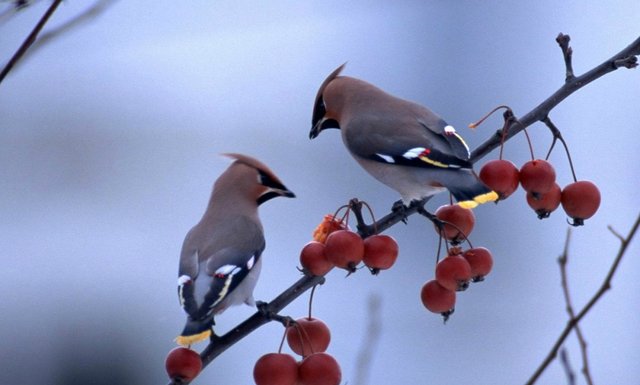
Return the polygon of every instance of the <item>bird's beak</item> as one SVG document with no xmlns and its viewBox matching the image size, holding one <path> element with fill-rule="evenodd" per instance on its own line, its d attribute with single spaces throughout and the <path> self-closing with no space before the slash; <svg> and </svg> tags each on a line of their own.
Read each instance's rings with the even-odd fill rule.
<svg viewBox="0 0 640 385">
<path fill-rule="evenodd" d="M 285 190 L 280 192 L 281 196 L 289 198 L 295 198 L 296 196 L 292 191 L 288 190 Z"/>
<path fill-rule="evenodd" d="M 324 118 L 319 120 L 318 120 L 312 128 L 309 133 L 309 138 L 312 139 L 316 138 L 319 134 L 322 129 L 322 124 L 324 120 Z"/>
<path fill-rule="evenodd" d="M 332 128 L 336 129 L 340 129 L 339 123 L 334 119 L 323 117 L 316 122 L 313 126 L 309 134 L 309 138 L 312 139 L 316 138 L 323 130 Z"/>
<path fill-rule="evenodd" d="M 273 198 L 279 197 L 283 197 L 294 198 L 296 197 L 294 193 L 285 187 L 281 189 L 279 188 L 269 188 L 262 194 L 260 196 L 257 201 L 258 205 L 260 205 L 265 202 Z"/>
</svg>

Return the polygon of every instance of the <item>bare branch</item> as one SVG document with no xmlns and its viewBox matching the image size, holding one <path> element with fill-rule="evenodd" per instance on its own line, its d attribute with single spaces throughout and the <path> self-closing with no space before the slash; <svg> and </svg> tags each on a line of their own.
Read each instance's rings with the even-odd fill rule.
<svg viewBox="0 0 640 385">
<path fill-rule="evenodd" d="M 575 385 L 576 382 L 575 377 L 575 373 L 574 373 L 569 360 L 568 355 L 566 348 L 562 348 L 560 352 L 560 356 L 561 362 L 567 376 L 567 378 L 569 385 Z"/>
<path fill-rule="evenodd" d="M 570 95 L 595 80 L 621 67 L 629 68 L 633 68 L 635 62 L 637 65 L 637 56 L 640 55 L 640 36 L 631 44 L 610 58 L 594 68 L 580 76 L 574 77 L 561 86 L 558 90 L 528 113 L 514 123 L 506 134 L 505 141 L 513 137 L 527 127 L 538 121 L 542 121 L 548 116 L 549 112 Z M 499 146 L 502 139 L 502 132 L 496 132 L 493 136 L 483 143 L 472 152 L 470 160 L 473 164 Z"/>
<path fill-rule="evenodd" d="M 592 309 L 595 304 L 604 294 L 610 287 L 611 281 L 618 268 L 620 262 L 626 251 L 629 244 L 635 235 L 640 225 L 640 214 L 627 236 L 621 239 L 621 245 L 611 267 L 600 288 L 576 316 L 570 319 L 562 332 L 546 357 L 531 377 L 526 383 L 528 385 L 534 384 L 547 367 L 557 355 L 560 348 L 570 333 L 587 313 Z"/>
<path fill-rule="evenodd" d="M 565 82 L 571 82 L 575 77 L 573 70 L 572 63 L 572 56 L 573 50 L 569 44 L 570 40 L 570 36 L 561 33 L 557 36 L 556 41 L 559 45 L 562 51 L 565 64 L 566 70 Z"/>
<path fill-rule="evenodd" d="M 37 37 L 41 30 L 62 0 L 54 0 L 51 6 L 43 16 L 32 32 L 7 64 L 0 75 L 0 84 L 8 73 L 17 65 L 19 60 L 23 61 L 35 52 L 52 41 L 56 38 L 78 26 L 96 18 L 104 12 L 107 8 L 116 3 L 117 0 L 98 0 L 92 6 L 56 28 L 44 33 L 38 39 Z"/>
<path fill-rule="evenodd" d="M 371 294 L 367 306 L 368 311 L 367 315 L 369 322 L 363 336 L 363 342 L 356 360 L 356 368 L 355 385 L 365 385 L 369 383 L 368 378 L 370 371 L 374 351 L 380 337 L 382 328 L 381 301 L 380 296 Z"/>
<path fill-rule="evenodd" d="M 6 76 L 25 53 L 29 48 L 35 41 L 38 35 L 44 26 L 62 1 L 63 0 L 54 0 L 51 5 L 44 14 L 31 32 L 6 65 L 0 74 L 0 84 Z"/>
<path fill-rule="evenodd" d="M 570 321 L 574 321 L 576 317 L 573 307 L 569 290 L 567 275 L 568 253 L 568 249 L 570 241 L 571 231 L 571 227 L 568 227 L 565 245 L 563 253 L 558 259 L 561 275 L 561 284 L 566 305 L 566 309 L 568 313 Z M 580 327 L 576 320 L 574 329 L 579 342 L 583 364 L 582 372 L 588 385 L 593 385 L 593 381 L 591 377 L 588 360 L 587 348 L 587 344 Z"/>
<path fill-rule="evenodd" d="M 42 34 L 32 46 L 28 53 L 24 56 L 23 61 L 25 60 L 38 50 L 63 34 L 81 25 L 89 22 L 95 19 L 101 15 L 111 6 L 115 4 L 118 0 L 98 0 L 91 6 L 81 13 L 61 25 Z"/>
</svg>

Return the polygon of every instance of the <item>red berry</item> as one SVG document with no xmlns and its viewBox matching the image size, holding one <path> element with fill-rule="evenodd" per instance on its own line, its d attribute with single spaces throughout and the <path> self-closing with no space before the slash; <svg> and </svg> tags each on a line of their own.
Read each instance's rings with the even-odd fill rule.
<svg viewBox="0 0 640 385">
<path fill-rule="evenodd" d="M 536 159 L 525 163 L 521 168 L 519 172 L 520 183 L 525 191 L 533 193 L 534 195 L 539 194 L 543 194 L 550 190 L 554 185 L 556 176 L 555 171 L 551 163 L 540 159 Z"/>
<path fill-rule="evenodd" d="M 307 356 L 313 353 L 322 352 L 326 351 L 331 339 L 330 330 L 323 321 L 312 317 L 305 317 L 296 320 L 296 324 L 288 327 L 286 335 L 288 344 L 294 352 L 302 356 Z"/>
<path fill-rule="evenodd" d="M 421 299 L 424 306 L 431 312 L 441 314 L 446 317 L 453 312 L 456 300 L 456 292 L 445 288 L 435 280 L 431 280 L 424 284 L 421 290 Z"/>
<path fill-rule="evenodd" d="M 332 356 L 326 353 L 315 353 L 308 356 L 299 364 L 298 371 L 300 384 L 309 385 L 339 385 L 341 381 L 342 377 L 340 366 Z"/>
<path fill-rule="evenodd" d="M 436 280 L 444 287 L 450 290 L 457 291 L 462 291 L 466 289 L 472 277 L 472 273 L 470 265 L 465 258 L 460 255 L 450 255 L 443 259 L 436 265 L 435 276 Z"/>
<path fill-rule="evenodd" d="M 496 192 L 499 196 L 499 200 L 505 199 L 513 193 L 517 189 L 519 182 L 519 173 L 517 167 L 512 162 L 507 160 L 498 159 L 489 161 L 481 168 L 479 176 L 483 183 Z"/>
<path fill-rule="evenodd" d="M 296 385 L 298 380 L 298 366 L 296 361 L 291 355 L 283 353 L 268 353 L 259 358 L 254 367 L 253 375 L 256 385 Z"/>
<path fill-rule="evenodd" d="M 567 215 L 574 219 L 573 226 L 579 226 L 584 224 L 584 220 L 589 218 L 595 214 L 599 207 L 601 200 L 601 195 L 596 185 L 589 181 L 578 181 L 568 185 L 562 190 L 561 201 L 563 208 Z"/>
<path fill-rule="evenodd" d="M 190 381 L 198 375 L 202 368 L 202 362 L 198 353 L 186 347 L 177 347 L 170 351 L 165 360 L 165 368 L 170 379 L 179 379 L 183 381 Z"/>
<path fill-rule="evenodd" d="M 442 221 L 447 222 L 443 227 L 441 231 L 437 225 L 435 227 L 437 232 L 442 233 L 443 238 L 449 239 L 453 245 L 462 242 L 472 232 L 475 222 L 475 217 L 472 210 L 464 208 L 458 205 L 445 205 L 438 208 L 435 213 L 436 217 Z"/>
<path fill-rule="evenodd" d="M 561 190 L 555 181 L 553 187 L 545 193 L 539 194 L 535 194 L 531 192 L 527 192 L 526 197 L 527 202 L 532 209 L 537 213 L 539 219 L 543 219 L 550 216 L 551 212 L 555 211 L 560 204 L 561 198 Z"/>
<path fill-rule="evenodd" d="M 381 270 L 389 269 L 396 261 L 399 251 L 397 242 L 391 236 L 380 234 L 375 235 L 371 235 L 364 240 L 364 254 L 363 261 L 366 266 L 370 268 L 373 274 L 377 274 Z"/>
<path fill-rule="evenodd" d="M 325 245 L 325 254 L 328 260 L 336 266 L 347 270 L 354 273 L 357 265 L 362 261 L 364 254 L 364 243 L 361 237 L 355 232 L 348 230 L 338 230 L 331 233 L 327 238 Z"/>
<path fill-rule="evenodd" d="M 311 241 L 305 245 L 301 251 L 300 258 L 300 262 L 303 268 L 309 273 L 316 276 L 322 276 L 328 273 L 334 266 L 327 258 L 324 251 L 325 249 L 325 244 L 317 241 Z"/>
<path fill-rule="evenodd" d="M 482 281 L 487 274 L 491 271 L 493 264 L 493 259 L 491 254 L 489 250 L 483 247 L 479 247 L 466 250 L 462 255 L 466 259 L 469 264 L 471 268 L 471 272 L 472 278 L 474 282 Z"/>
</svg>

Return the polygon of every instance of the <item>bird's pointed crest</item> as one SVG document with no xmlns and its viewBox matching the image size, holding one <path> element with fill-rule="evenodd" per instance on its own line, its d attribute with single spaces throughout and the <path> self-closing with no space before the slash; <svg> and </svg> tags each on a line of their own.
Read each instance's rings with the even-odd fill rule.
<svg viewBox="0 0 640 385">
<path fill-rule="evenodd" d="M 260 161 L 254 158 L 247 155 L 236 153 L 223 153 L 222 156 L 233 159 L 237 162 L 241 163 L 258 170 L 269 176 L 269 178 L 282 183 L 278 177 L 273 173 L 270 168 Z"/>
<path fill-rule="evenodd" d="M 326 78 L 321 85 L 318 91 L 315 99 L 312 117 L 312 127 L 316 126 L 318 122 L 322 120 L 326 112 L 323 103 L 323 99 L 322 95 L 327 85 L 339 75 L 346 65 L 347 63 L 345 62 L 337 68 L 330 74 Z"/>
</svg>

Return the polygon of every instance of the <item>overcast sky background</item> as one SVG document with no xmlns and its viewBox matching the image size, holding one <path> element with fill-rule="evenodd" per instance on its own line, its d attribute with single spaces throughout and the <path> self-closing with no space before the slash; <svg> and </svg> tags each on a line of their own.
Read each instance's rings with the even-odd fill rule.
<svg viewBox="0 0 640 385">
<path fill-rule="evenodd" d="M 363 172 L 344 150 L 338 131 L 328 131 L 312 142 L 308 138 L 314 97 L 321 82 L 337 66 L 348 61 L 344 74 L 367 80 L 396 95 L 427 105 L 456 127 L 474 148 L 501 125 L 499 114 L 474 132 L 464 127 L 498 104 L 509 104 L 520 117 L 555 91 L 564 82 L 564 65 L 554 37 L 560 32 L 571 34 L 576 73 L 581 74 L 625 47 L 639 36 L 640 2 L 633 0 L 593 3 L 587 8 L 580 1 L 385 1 L 267 1 L 117 2 L 95 21 L 69 32 L 23 61 L 0 86 L 0 279 L 3 291 L 0 301 L 0 383 L 23 384 L 166 384 L 163 362 L 185 320 L 176 298 L 177 256 L 185 233 L 202 215 L 214 180 L 229 164 L 219 153 L 241 151 L 263 160 L 298 197 L 274 200 L 260 208 L 267 237 L 263 274 L 254 295 L 268 301 L 299 278 L 297 255 L 322 217 L 355 196 L 370 203 L 378 217 L 386 214 L 398 195 Z M 388 231 L 401 245 L 397 266 L 375 278 L 363 270 L 347 278 L 342 271 L 332 271 L 315 295 L 314 315 L 329 324 L 333 337 L 329 350 L 342 365 L 343 383 L 356 384 L 356 357 L 366 335 L 368 297 L 381 297 L 382 334 L 373 352 L 368 384 L 521 384 L 532 374 L 554 343 L 567 320 L 556 259 L 563 249 L 567 225 L 562 210 L 541 222 L 527 206 L 521 189 L 505 202 L 477 207 L 472 243 L 492 249 L 496 266 L 486 281 L 459 295 L 456 312 L 447 324 L 421 306 L 419 288 L 432 277 L 438 238 L 429 223 L 415 216 Z M 574 231 L 570 248 L 569 279 L 575 307 L 580 309 L 600 285 L 618 249 L 619 241 L 606 230 L 609 224 L 625 235 L 638 214 L 640 94 L 640 71 L 621 69 L 585 87 L 564 102 L 550 114 L 570 145 L 579 178 L 596 181 L 604 198 L 598 214 Z M 637 384 L 640 358 L 640 242 L 631 245 L 610 290 L 580 324 L 588 342 L 591 370 L 596 384 Z M 193 384 L 251 384 L 253 363 L 263 354 L 277 350 L 283 328 L 275 322 L 260 329 L 215 360 Z M 0 63 L 9 59 L 49 4 L 42 1 L 0 24 Z M 63 2 L 44 31 L 65 22 L 88 6 L 84 1 Z M 254 312 L 245 306 L 232 309 L 216 320 L 221 334 Z M 528 158 L 527 144 L 521 134 L 506 145 L 505 156 L 521 166 Z M 552 136 L 540 123 L 530 129 L 537 156 L 545 155 Z M 561 186 L 572 181 L 566 159 L 558 147 L 551 156 Z M 582 384 L 580 352 L 574 335 L 566 341 L 571 363 Z M 561 365 L 554 361 L 539 384 L 567 383 Z M 306 313 L 308 294 L 283 312 L 298 319 Z M 429 203 L 431 211 L 449 200 L 444 193 Z"/>
</svg>

